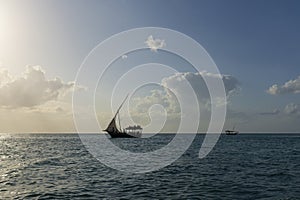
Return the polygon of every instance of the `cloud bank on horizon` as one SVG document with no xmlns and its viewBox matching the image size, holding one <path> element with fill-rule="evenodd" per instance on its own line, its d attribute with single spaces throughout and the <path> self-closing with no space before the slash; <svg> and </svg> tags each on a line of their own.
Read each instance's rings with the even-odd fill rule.
<svg viewBox="0 0 300 200">
<path fill-rule="evenodd" d="M 158 89 L 154 89 L 150 91 L 150 95 L 134 97 L 132 101 L 133 103 L 133 110 L 131 113 L 135 121 L 140 124 L 145 125 L 151 122 L 147 112 L 151 109 L 153 105 L 161 105 L 165 110 L 165 112 L 158 111 L 156 114 L 156 118 L 160 118 L 163 119 L 167 114 L 167 118 L 173 120 L 172 124 L 178 124 L 181 117 L 189 117 L 189 115 L 182 113 L 177 97 L 181 99 L 185 99 L 185 102 L 181 102 L 182 104 L 189 105 L 189 101 L 188 98 L 183 98 L 191 96 L 190 91 L 186 91 L 186 86 L 185 88 L 186 81 L 190 84 L 193 89 L 198 100 L 199 107 L 205 114 L 201 117 L 207 121 L 209 121 L 210 116 L 211 104 L 210 94 L 209 94 L 204 78 L 208 79 L 212 82 L 218 79 L 222 79 L 224 84 L 226 95 L 226 99 L 221 101 L 215 101 L 216 106 L 226 105 L 231 100 L 229 99 L 240 91 L 240 84 L 238 80 L 234 77 L 230 75 L 218 74 L 209 73 L 205 71 L 195 73 L 191 72 L 177 73 L 171 76 L 163 78 L 161 81 L 162 88 Z M 167 131 L 177 131 L 171 128 L 177 128 L 173 125 L 173 127 L 169 126 Z M 192 108 L 193 112 L 198 112 L 198 108 Z M 202 127 L 202 132 L 205 129 Z M 180 95 L 181 97 L 177 96 Z"/>
<path fill-rule="evenodd" d="M 25 71 L 21 77 L 13 76 L 9 74 L 8 70 L 2 69 L 0 73 L 0 106 L 10 108 L 17 108 L 28 107 L 28 108 L 37 106 L 42 105 L 50 101 L 57 101 L 58 99 L 63 97 L 74 89 L 74 82 L 64 82 L 61 78 L 57 77 L 53 79 L 47 79 L 45 75 L 45 71 L 39 66 L 27 66 Z"/>
<path fill-rule="evenodd" d="M 45 133 L 53 132 L 57 133 L 66 132 L 75 132 L 72 114 L 71 101 L 69 94 L 75 89 L 81 89 L 81 87 L 74 85 L 74 82 L 64 82 L 61 78 L 57 77 L 51 79 L 47 78 L 46 73 L 41 66 L 28 66 L 20 76 L 10 74 L 8 70 L 4 68 L 0 69 L 0 110 L 1 132 L 18 133 L 35 132 L 40 133 L 47 132 Z"/>
</svg>

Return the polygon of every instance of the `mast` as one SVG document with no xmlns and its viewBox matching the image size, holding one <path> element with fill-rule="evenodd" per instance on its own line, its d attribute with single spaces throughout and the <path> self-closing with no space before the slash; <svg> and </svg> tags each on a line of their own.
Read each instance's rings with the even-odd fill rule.
<svg viewBox="0 0 300 200">
<path fill-rule="evenodd" d="M 119 131 L 116 125 L 116 122 L 115 122 L 117 115 L 118 115 L 121 108 L 125 102 L 128 97 L 129 94 L 127 94 L 127 95 L 120 106 L 119 107 L 113 118 L 106 129 L 104 130 L 107 131 L 114 131 L 112 132 L 116 131 L 114 130 Z M 119 119 L 119 126 L 120 124 L 120 117 Z M 121 129 L 121 126 L 120 127 Z"/>
<path fill-rule="evenodd" d="M 120 106 L 119 107 L 116 113 L 115 114 L 114 119 L 116 116 L 119 112 L 121 108 L 125 102 L 128 97 L 129 94 L 127 94 L 127 95 Z"/>
<path fill-rule="evenodd" d="M 120 117 L 120 113 L 118 114 L 118 118 L 119 126 L 120 130 L 122 130 L 121 126 Z"/>
</svg>

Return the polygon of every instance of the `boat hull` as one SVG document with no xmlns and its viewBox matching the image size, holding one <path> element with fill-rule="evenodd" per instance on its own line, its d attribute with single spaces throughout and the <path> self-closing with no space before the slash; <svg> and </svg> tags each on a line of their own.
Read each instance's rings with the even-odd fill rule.
<svg viewBox="0 0 300 200">
<path fill-rule="evenodd" d="M 107 132 L 111 137 L 112 138 L 140 138 L 140 135 L 132 135 L 125 132 Z"/>
<path fill-rule="evenodd" d="M 239 133 L 226 133 L 226 135 L 237 135 Z"/>
<path fill-rule="evenodd" d="M 225 134 L 228 135 L 236 135 L 240 132 L 236 131 L 225 131 Z"/>
</svg>

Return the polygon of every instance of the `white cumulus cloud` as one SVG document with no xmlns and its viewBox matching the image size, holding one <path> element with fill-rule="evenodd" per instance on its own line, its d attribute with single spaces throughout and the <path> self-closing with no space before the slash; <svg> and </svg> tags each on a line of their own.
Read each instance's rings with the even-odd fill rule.
<svg viewBox="0 0 300 200">
<path fill-rule="evenodd" d="M 227 97 L 236 92 L 239 91 L 239 82 L 235 77 L 228 75 L 215 74 L 204 71 L 201 72 L 197 73 L 188 72 L 184 73 L 177 73 L 174 75 L 163 79 L 161 84 L 165 86 L 165 87 L 177 90 L 179 94 L 185 94 L 186 92 L 180 87 L 182 81 L 186 80 L 190 83 L 192 87 L 199 99 L 206 99 L 210 98 L 207 87 L 203 78 L 204 77 L 207 79 L 211 79 L 211 82 L 218 79 L 222 79 Z"/>
<path fill-rule="evenodd" d="M 70 82 L 66 83 L 61 79 L 57 77 L 53 79 L 47 79 L 45 76 L 45 71 L 43 71 L 41 67 L 37 66 L 33 67 L 29 65 L 23 75 L 19 77 L 15 77 L 9 74 L 7 70 L 2 70 L 0 73 L 0 106 L 5 107 L 19 108 L 22 107 L 31 107 L 38 106 L 50 101 L 56 100 L 60 97 L 62 97 L 72 90 L 74 87 L 74 83 Z"/>
<path fill-rule="evenodd" d="M 214 74 L 203 71 L 204 72 L 196 73 L 187 72 L 185 73 L 177 73 L 172 76 L 167 77 L 161 80 L 161 84 L 164 88 L 168 88 L 164 91 L 158 90 L 152 90 L 150 95 L 143 97 L 139 98 L 135 98 L 135 104 L 139 112 L 145 112 L 151 105 L 156 104 L 160 104 L 166 109 L 168 113 L 176 113 L 180 112 L 180 108 L 177 100 L 173 93 L 170 92 L 170 90 L 174 91 L 178 94 L 187 97 L 192 95 L 187 91 L 183 85 L 187 81 L 189 82 L 198 98 L 200 104 L 208 106 L 210 100 L 210 96 L 208 90 L 204 81 L 203 76 L 206 76 L 206 78 L 215 79 L 222 79 L 224 83 L 227 98 L 235 92 L 239 91 L 239 83 L 237 79 L 232 76 L 228 75 L 224 75 Z M 224 102 L 218 101 L 220 99 L 216 99 L 214 103 L 224 105 Z M 189 104 L 189 102 L 182 102 L 186 104 Z"/>
<path fill-rule="evenodd" d="M 170 131 L 176 131 L 180 123 L 181 117 L 183 117 L 189 120 L 193 120 L 193 113 L 188 113 L 182 110 L 180 105 L 184 105 L 186 109 L 192 112 L 199 112 L 198 108 L 192 107 L 194 106 L 191 102 L 192 95 L 186 89 L 187 82 L 189 82 L 196 96 L 202 114 L 201 126 L 201 130 L 205 131 L 208 126 L 210 118 L 211 101 L 210 96 L 203 77 L 207 79 L 211 79 L 210 82 L 216 81 L 218 79 L 222 79 L 225 87 L 226 96 L 225 99 L 220 97 L 213 100 L 213 104 L 216 106 L 224 106 L 232 95 L 239 90 L 239 81 L 232 76 L 209 73 L 204 71 L 199 73 L 186 72 L 184 73 L 177 73 L 171 76 L 163 78 L 161 81 L 162 88 L 150 91 L 151 94 L 134 97 L 132 100 L 133 105 L 131 115 L 136 123 L 139 123 L 144 126 L 151 122 L 149 110 L 154 105 L 161 105 L 165 111 L 157 115 L 156 118 L 160 119 L 159 116 L 162 115 L 166 117 L 166 122 L 164 126 L 164 130 Z"/>
<path fill-rule="evenodd" d="M 179 108 L 177 104 L 177 101 L 174 95 L 171 93 L 164 90 L 154 89 L 155 90 L 151 90 L 149 95 L 148 96 L 140 97 L 135 97 L 133 100 L 133 105 L 134 103 L 136 110 L 137 108 L 137 112 L 142 113 L 147 112 L 150 107 L 155 104 L 157 104 L 161 105 L 165 108 L 168 113 L 175 113 L 179 111 Z"/>
<path fill-rule="evenodd" d="M 296 94 L 300 93 L 300 76 L 297 76 L 299 77 L 293 80 L 290 80 L 285 83 L 282 85 L 281 86 L 277 84 L 272 85 L 267 91 L 267 93 L 272 94 L 270 95 L 275 95 L 291 93 Z"/>
<path fill-rule="evenodd" d="M 150 49 L 150 50 L 155 52 L 159 49 L 165 46 L 166 46 L 166 44 L 164 40 L 158 39 L 154 39 L 152 35 L 151 35 L 147 38 L 146 42 L 145 42 Z"/>
</svg>

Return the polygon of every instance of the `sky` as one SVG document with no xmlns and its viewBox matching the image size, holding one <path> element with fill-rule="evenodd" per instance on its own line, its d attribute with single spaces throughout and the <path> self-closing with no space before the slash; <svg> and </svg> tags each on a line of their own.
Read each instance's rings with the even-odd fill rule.
<svg viewBox="0 0 300 200">
<path fill-rule="evenodd" d="M 115 34 L 134 28 L 149 27 L 162 27 L 178 31 L 192 38 L 204 47 L 218 68 L 225 86 L 227 103 L 227 114 L 224 129 L 235 126 L 242 132 L 300 132 L 300 104 L 300 5 L 299 1 L 244 0 L 210 1 L 170 1 L 138 1 L 122 0 L 118 1 L 48 0 L 41 1 L 35 0 L 20 1 L 10 0 L 0 0 L 0 132 L 22 133 L 27 132 L 75 132 L 72 105 L 72 91 L 90 93 L 88 85 L 75 84 L 76 75 L 83 61 L 98 44 Z M 204 71 L 197 73 L 188 62 L 172 54 L 159 49 L 169 45 L 167 38 L 148 36 L 145 41 L 149 48 L 123 55 L 113 63 L 103 79 L 99 82 L 95 96 L 96 101 L 95 105 L 99 124 L 104 127 L 112 117 L 109 95 L 112 88 L 126 71 L 138 65 L 155 62 L 170 66 L 179 72 L 177 73 L 162 66 L 148 66 L 153 72 L 140 70 L 140 76 L 144 78 L 151 77 L 162 85 L 146 85 L 135 91 L 129 101 L 131 116 L 134 122 L 142 124 L 148 132 L 162 131 L 171 132 L 178 128 L 180 110 L 178 102 L 172 93 L 164 88 L 171 88 L 182 96 L 187 96 L 178 80 L 187 79 L 195 90 L 202 117 L 198 132 L 205 132 L 210 115 L 209 98 L 203 78 L 218 79 L 216 74 L 210 74 Z M 114 111 L 127 91 L 116 96 L 113 105 Z M 79 114 L 83 115 L 86 110 L 94 110 L 93 105 L 80 108 Z M 122 85 L 130 88 L 133 82 L 125 81 Z M 127 125 L 126 117 L 123 113 L 123 126 Z M 120 43 L 112 48 L 120 48 L 125 44 Z M 190 105 L 189 100 L 184 100 L 183 105 Z M 154 44 L 158 49 L 149 47 Z M 159 122 L 166 121 L 165 126 Z M 166 112 L 169 118 L 164 119 Z"/>
</svg>

